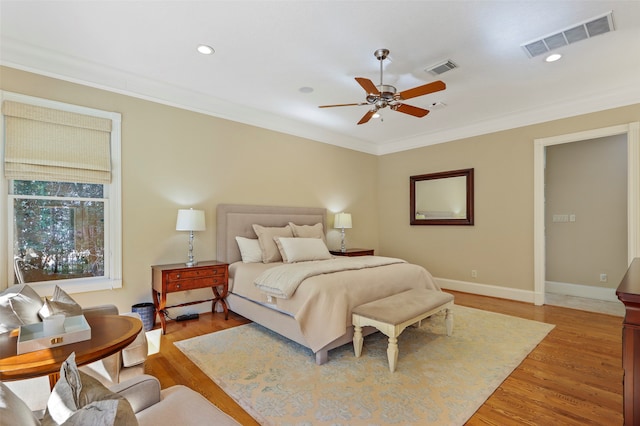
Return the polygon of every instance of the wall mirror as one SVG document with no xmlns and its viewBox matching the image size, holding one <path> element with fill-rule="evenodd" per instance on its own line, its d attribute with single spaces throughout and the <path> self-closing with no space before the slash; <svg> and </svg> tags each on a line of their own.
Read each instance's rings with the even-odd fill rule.
<svg viewBox="0 0 640 426">
<path fill-rule="evenodd" d="M 410 181 L 410 225 L 474 225 L 474 168 L 411 176 Z"/>
</svg>

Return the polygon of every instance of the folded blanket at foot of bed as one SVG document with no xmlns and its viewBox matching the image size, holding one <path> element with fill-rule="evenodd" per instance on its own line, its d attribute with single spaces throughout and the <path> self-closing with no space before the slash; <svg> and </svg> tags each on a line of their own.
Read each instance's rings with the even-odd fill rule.
<svg viewBox="0 0 640 426">
<path fill-rule="evenodd" d="M 399 263 L 407 263 L 401 259 L 377 256 L 364 256 L 362 257 L 341 257 L 328 260 L 311 261 L 288 264 L 284 264 L 266 271 L 256 278 L 255 285 L 262 291 L 272 296 L 284 299 L 290 298 L 295 292 L 301 282 L 308 278 L 313 276 L 343 271 L 379 267 Z"/>
</svg>

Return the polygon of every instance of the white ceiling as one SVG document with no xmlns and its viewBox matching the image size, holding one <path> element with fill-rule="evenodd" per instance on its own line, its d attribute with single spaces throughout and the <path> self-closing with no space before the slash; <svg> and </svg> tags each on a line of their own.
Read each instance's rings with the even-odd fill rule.
<svg viewBox="0 0 640 426">
<path fill-rule="evenodd" d="M 383 154 L 518 126 L 640 102 L 640 1 L 586 1 L 582 0 L 524 1 L 242 1 L 10 1 L 0 0 L 0 64 L 73 81 L 374 154 Z M 421 119 L 385 109 L 382 121 L 375 119 L 364 125 L 355 125 L 369 108 L 365 106 L 319 109 L 318 105 L 363 102 L 366 94 L 353 77 L 366 77 L 379 84 L 379 63 L 372 53 L 380 47 L 391 50 L 390 61 L 386 61 L 384 83 L 394 85 L 400 91 L 441 79 L 447 86 L 447 90 L 413 99 L 405 103 L 428 109 L 434 101 L 447 104 Z M 560 48 L 562 60 L 545 64 L 543 56 L 530 59 L 519 45 L 568 28 L 613 10 L 615 31 Z M 449 59 L 460 67 L 435 78 L 423 69 Z M 210 44 L 216 52 L 209 57 L 196 52 L 197 44 Z M 301 93 L 300 87 L 313 87 L 312 93 Z"/>
</svg>

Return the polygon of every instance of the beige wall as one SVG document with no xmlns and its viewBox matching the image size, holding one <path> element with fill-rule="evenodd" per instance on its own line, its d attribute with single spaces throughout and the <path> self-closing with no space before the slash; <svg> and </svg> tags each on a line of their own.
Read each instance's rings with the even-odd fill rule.
<svg viewBox="0 0 640 426">
<path fill-rule="evenodd" d="M 174 230 L 177 209 L 181 207 L 204 208 L 207 213 L 207 231 L 196 234 L 195 253 L 199 260 L 215 258 L 215 206 L 220 203 L 235 203 L 326 207 L 333 212 L 344 210 L 352 214 L 354 228 L 347 230 L 347 246 L 374 248 L 377 254 L 401 257 L 426 267 L 437 277 L 533 291 L 533 139 L 541 138 L 640 120 L 640 104 L 629 107 L 500 132 L 378 157 L 129 97 L 7 68 L 0 68 L 0 89 L 120 113 L 122 121 L 124 288 L 120 290 L 76 295 L 81 304 L 114 303 L 122 310 L 128 310 L 131 304 L 150 300 L 150 264 L 181 262 L 186 258 L 187 235 Z M 409 226 L 409 175 L 475 167 L 475 226 Z M 331 230 L 328 244 L 332 247 L 339 247 L 339 232 Z M 478 270 L 477 279 L 471 279 L 470 269 Z M 201 294 L 186 294 L 191 300 Z"/>
<path fill-rule="evenodd" d="M 545 188 L 546 262 L 546 281 L 577 284 L 616 289 L 627 269 L 627 138 L 625 134 L 546 147 Z M 553 216 L 574 215 L 575 221 L 554 221 Z M 599 282 L 602 273 L 608 276 L 607 282 Z"/>
<path fill-rule="evenodd" d="M 123 289 L 119 290 L 73 295 L 82 304 L 116 303 L 121 311 L 129 311 L 132 304 L 151 300 L 150 279 L 150 265 L 186 261 L 187 233 L 174 231 L 178 207 L 194 207 L 206 210 L 207 231 L 196 233 L 194 252 L 198 260 L 215 259 L 215 208 L 218 203 L 229 203 L 325 207 L 331 211 L 346 211 L 352 214 L 354 228 L 347 231 L 347 245 L 378 248 L 377 230 L 377 157 L 370 155 L 159 104 L 7 68 L 0 68 L 0 86 L 3 90 L 115 112 L 122 113 L 123 251 Z M 339 232 L 331 228 L 328 241 L 331 248 L 339 247 Z M 211 292 L 201 289 L 199 294 L 184 295 L 191 300 Z M 182 297 L 170 295 L 170 302 L 182 301 Z M 6 277 L 2 277 L 1 285 L 6 286 Z M 333 216 L 329 215 L 328 222 L 332 226 Z"/>
<path fill-rule="evenodd" d="M 382 156 L 379 168 L 379 188 L 380 254 L 398 256 L 426 267 L 437 277 L 529 291 L 534 290 L 533 221 L 533 153 L 534 139 L 629 123 L 640 119 L 640 103 L 632 106 L 509 130 Z M 475 226 L 409 226 L 409 176 L 464 168 L 475 168 Z M 471 278 L 471 270 L 477 270 L 477 278 Z"/>
</svg>

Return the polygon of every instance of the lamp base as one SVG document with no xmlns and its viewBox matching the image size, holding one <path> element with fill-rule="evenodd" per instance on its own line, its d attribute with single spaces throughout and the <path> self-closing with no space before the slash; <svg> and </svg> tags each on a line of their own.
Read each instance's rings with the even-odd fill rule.
<svg viewBox="0 0 640 426">
<path fill-rule="evenodd" d="M 188 249 L 188 260 L 185 264 L 186 266 L 191 267 L 197 265 L 197 261 L 194 259 L 193 250 L 193 244 L 194 236 L 193 231 L 190 231 Z"/>
</svg>

